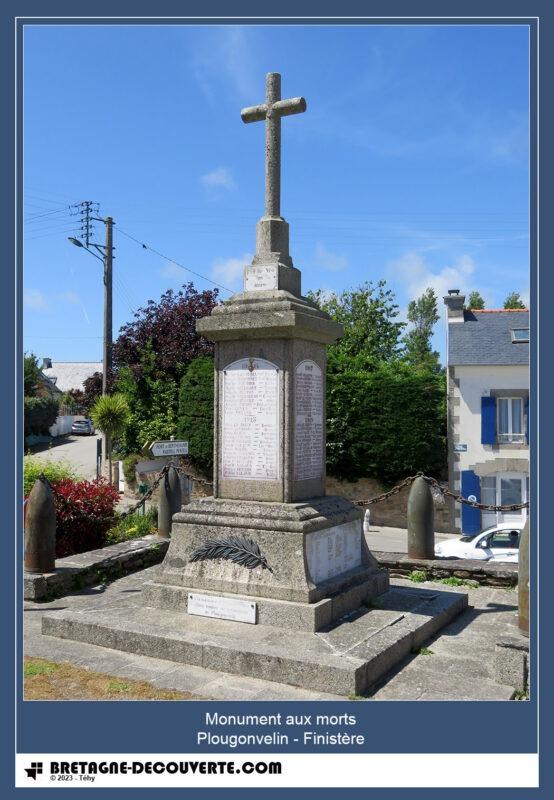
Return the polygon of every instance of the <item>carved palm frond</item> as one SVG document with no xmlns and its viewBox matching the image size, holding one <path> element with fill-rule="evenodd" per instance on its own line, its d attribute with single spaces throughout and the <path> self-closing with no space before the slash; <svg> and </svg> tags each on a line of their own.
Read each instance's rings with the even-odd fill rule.
<svg viewBox="0 0 554 800">
<path fill-rule="evenodd" d="M 229 536 L 220 538 L 207 540 L 193 551 L 190 557 L 190 561 L 222 559 L 230 560 L 249 569 L 253 569 L 259 566 L 272 572 L 256 541 L 240 536 Z"/>
</svg>

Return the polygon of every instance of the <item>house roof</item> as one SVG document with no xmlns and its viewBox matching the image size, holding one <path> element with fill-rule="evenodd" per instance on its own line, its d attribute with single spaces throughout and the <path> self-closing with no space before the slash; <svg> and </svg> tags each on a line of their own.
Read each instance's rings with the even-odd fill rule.
<svg viewBox="0 0 554 800">
<path fill-rule="evenodd" d="M 42 373 L 51 380 L 55 380 L 55 387 L 63 392 L 73 389 L 83 390 L 83 384 L 86 379 L 90 377 L 96 372 L 102 372 L 102 362 L 56 362 L 52 361 L 52 367 L 42 369 Z"/>
<path fill-rule="evenodd" d="M 529 327 L 529 309 L 508 309 L 486 310 L 465 310 L 463 323 L 449 321 L 448 330 L 448 364 L 453 365 L 529 365 L 529 343 L 513 342 L 511 330 Z"/>
</svg>

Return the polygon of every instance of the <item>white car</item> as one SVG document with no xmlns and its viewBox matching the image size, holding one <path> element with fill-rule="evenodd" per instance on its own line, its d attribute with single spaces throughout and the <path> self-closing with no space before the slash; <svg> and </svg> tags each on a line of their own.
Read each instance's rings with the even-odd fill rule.
<svg viewBox="0 0 554 800">
<path fill-rule="evenodd" d="M 435 555 L 440 558 L 458 558 L 518 563 L 519 542 L 523 524 L 515 523 L 502 523 L 473 535 L 465 535 L 460 538 L 453 540 L 442 541 L 435 546 Z"/>
</svg>

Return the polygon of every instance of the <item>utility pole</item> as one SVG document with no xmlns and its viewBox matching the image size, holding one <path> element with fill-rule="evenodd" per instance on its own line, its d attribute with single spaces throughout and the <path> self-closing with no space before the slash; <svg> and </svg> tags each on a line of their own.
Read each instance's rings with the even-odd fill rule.
<svg viewBox="0 0 554 800">
<path fill-rule="evenodd" d="M 110 374 L 112 366 L 112 312 L 113 294 L 112 290 L 113 262 L 113 218 L 111 216 L 104 218 L 105 226 L 106 242 L 104 252 L 104 323 L 103 346 L 103 366 L 102 389 L 103 396 L 108 393 L 108 375 Z"/>
<path fill-rule="evenodd" d="M 104 302 L 103 349 L 102 389 L 102 395 L 108 395 L 108 379 L 112 368 L 113 288 L 113 228 L 114 222 L 111 216 L 104 218 L 92 215 L 99 212 L 97 204 L 90 201 L 84 201 L 75 206 L 81 215 L 81 231 L 84 241 L 73 237 L 68 237 L 72 244 L 85 249 L 103 263 Z M 92 221 L 101 222 L 105 225 L 105 245 L 97 243 L 91 241 L 93 229 Z M 105 461 L 107 455 L 107 442 L 105 434 L 102 434 L 102 454 Z M 100 455 L 97 451 L 97 466 Z M 90 248 L 95 248 L 96 252 Z"/>
</svg>

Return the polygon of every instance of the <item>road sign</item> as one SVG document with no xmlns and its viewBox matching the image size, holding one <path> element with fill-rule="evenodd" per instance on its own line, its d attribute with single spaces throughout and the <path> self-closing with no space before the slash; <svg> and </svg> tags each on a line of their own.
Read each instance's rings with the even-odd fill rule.
<svg viewBox="0 0 554 800">
<path fill-rule="evenodd" d="M 454 444 L 454 452 L 467 452 L 468 448 L 467 444 Z"/>
<path fill-rule="evenodd" d="M 188 455 L 188 441 L 181 441 L 174 440 L 170 441 L 162 441 L 154 442 L 151 447 L 152 456 L 167 456 Z"/>
</svg>

